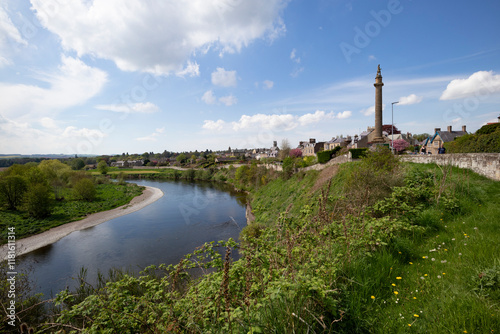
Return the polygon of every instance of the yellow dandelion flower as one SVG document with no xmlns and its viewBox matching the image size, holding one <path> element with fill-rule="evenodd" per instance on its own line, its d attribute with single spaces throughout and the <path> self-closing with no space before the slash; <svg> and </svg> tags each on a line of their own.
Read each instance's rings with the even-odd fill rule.
<svg viewBox="0 0 500 334">
<path fill-rule="evenodd" d="M 410 327 L 413 325 L 409 324 L 407 325 Z"/>
<path fill-rule="evenodd" d="M 443 250 L 447 251 L 449 250 L 445 249 Z"/>
<path fill-rule="evenodd" d="M 415 315 L 413 316 L 418 318 L 420 316 L 417 314 L 413 314 Z"/>
<path fill-rule="evenodd" d="M 396 277 L 396 279 L 401 280 L 403 278 L 401 277 Z"/>
<path fill-rule="evenodd" d="M 395 286 L 397 285 L 393 283 L 392 282 L 392 286 L 396 287 Z"/>
<path fill-rule="evenodd" d="M 394 294 L 397 295 L 398 295 L 398 291 L 394 291 Z"/>
<path fill-rule="evenodd" d="M 465 331 L 464 329 L 463 333 L 467 333 L 466 329 Z"/>
<path fill-rule="evenodd" d="M 375 299 L 375 295 L 374 297 L 372 294 L 371 299 Z"/>
<path fill-rule="evenodd" d="M 427 275 L 429 274 L 424 274 L 425 277 L 429 276 Z"/>
<path fill-rule="evenodd" d="M 403 253 L 399 252 L 397 253 L 401 254 Z"/>
<path fill-rule="evenodd" d="M 418 297 L 414 297 L 412 298 L 416 300 L 417 298 Z"/>
<path fill-rule="evenodd" d="M 414 263 L 410 262 L 408 263 L 411 265 Z"/>
<path fill-rule="evenodd" d="M 443 272 L 442 274 L 445 275 L 447 274 Z"/>
</svg>

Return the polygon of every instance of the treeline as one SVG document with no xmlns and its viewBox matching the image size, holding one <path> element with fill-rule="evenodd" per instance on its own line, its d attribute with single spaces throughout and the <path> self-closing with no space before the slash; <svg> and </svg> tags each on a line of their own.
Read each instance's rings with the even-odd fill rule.
<svg viewBox="0 0 500 334">
<path fill-rule="evenodd" d="M 455 140 L 444 144 L 447 153 L 500 153 L 500 123 L 496 123 L 485 125 L 475 132 L 475 134 L 469 134 L 455 138 Z"/>
</svg>

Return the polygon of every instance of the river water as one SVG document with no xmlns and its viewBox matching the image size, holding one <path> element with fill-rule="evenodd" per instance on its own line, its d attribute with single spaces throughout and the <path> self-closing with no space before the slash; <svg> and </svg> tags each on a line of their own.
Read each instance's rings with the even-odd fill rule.
<svg viewBox="0 0 500 334">
<path fill-rule="evenodd" d="M 237 240 L 240 231 L 246 225 L 245 212 L 246 199 L 245 194 L 234 191 L 231 187 L 224 184 L 206 182 L 164 181 L 145 181 L 139 180 L 133 182 L 140 185 L 156 187 L 164 191 L 164 196 L 152 204 L 138 211 L 109 221 L 88 229 L 74 232 L 55 243 L 22 256 L 18 259 L 22 268 L 31 267 L 30 277 L 34 281 L 37 293 L 42 292 L 47 299 L 67 287 L 75 287 L 75 279 L 83 266 L 87 269 L 87 281 L 94 282 L 99 271 L 105 274 L 112 268 L 138 272 L 147 266 L 154 264 L 176 264 L 187 254 L 206 242 L 233 239 Z"/>
</svg>

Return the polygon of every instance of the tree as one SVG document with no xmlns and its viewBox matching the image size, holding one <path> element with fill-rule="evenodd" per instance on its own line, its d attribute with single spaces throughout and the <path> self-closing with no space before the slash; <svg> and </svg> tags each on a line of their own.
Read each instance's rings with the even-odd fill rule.
<svg viewBox="0 0 500 334">
<path fill-rule="evenodd" d="M 302 150 L 300 148 L 297 148 L 290 150 L 289 154 L 291 158 L 292 157 L 302 157 Z"/>
<path fill-rule="evenodd" d="M 421 142 L 422 141 L 431 136 L 429 135 L 431 134 L 425 133 L 421 133 L 423 134 L 419 134 L 413 135 L 413 138 Z"/>
<path fill-rule="evenodd" d="M 8 175 L 0 179 L 0 195 L 1 199 L 7 203 L 9 209 L 15 210 L 21 204 L 23 196 L 27 189 L 27 184 L 24 178 L 18 175 Z"/>
<path fill-rule="evenodd" d="M 90 179 L 89 178 L 85 178 L 78 181 L 73 188 L 73 194 L 76 199 L 84 200 L 89 202 L 94 200 L 96 196 L 96 190 L 94 182 Z"/>
<path fill-rule="evenodd" d="M 98 164 L 97 168 L 100 173 L 104 175 L 107 174 L 108 170 L 108 166 L 106 162 L 103 160 L 101 160 Z"/>
<path fill-rule="evenodd" d="M 186 160 L 187 158 L 185 154 L 183 153 L 179 154 L 176 158 L 176 161 L 180 163 L 181 164 L 183 164 Z"/>
<path fill-rule="evenodd" d="M 284 160 L 285 158 L 289 156 L 290 150 L 291 148 L 288 139 L 283 139 L 281 143 L 281 147 L 278 156 L 280 160 Z"/>
<path fill-rule="evenodd" d="M 52 206 L 52 201 L 50 197 L 50 188 L 47 184 L 41 183 L 37 183 L 30 186 L 24 195 L 23 199 L 24 207 L 30 216 L 37 218 L 43 218 L 48 216 L 51 214 Z"/>
<path fill-rule="evenodd" d="M 193 153 L 190 158 L 192 164 L 193 163 L 196 161 L 196 157 Z"/>
<path fill-rule="evenodd" d="M 85 163 L 83 159 L 81 158 L 75 158 L 77 159 L 73 159 L 70 161 L 70 165 L 73 170 L 80 170 L 84 168 L 85 167 Z"/>
<path fill-rule="evenodd" d="M 61 198 L 62 189 L 67 186 L 70 175 L 73 173 L 70 167 L 64 164 L 58 160 L 44 160 L 39 164 L 38 168 L 44 173 L 53 189 L 54 195 L 57 200 Z"/>
<path fill-rule="evenodd" d="M 409 143 L 402 139 L 398 139 L 393 141 L 393 145 L 394 149 L 398 152 L 401 152 L 405 150 L 409 145 Z"/>
<path fill-rule="evenodd" d="M 388 135 L 395 134 L 401 134 L 401 130 L 400 132 L 395 125 L 394 128 L 392 124 L 387 124 L 382 126 L 382 131 L 387 133 Z M 395 129 L 394 130 L 394 131 L 391 130 Z"/>
</svg>

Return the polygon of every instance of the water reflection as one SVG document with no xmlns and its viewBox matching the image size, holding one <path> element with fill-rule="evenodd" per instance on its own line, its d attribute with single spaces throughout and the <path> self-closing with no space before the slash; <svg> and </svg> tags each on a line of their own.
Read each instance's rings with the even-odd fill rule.
<svg viewBox="0 0 500 334">
<path fill-rule="evenodd" d="M 73 288 L 75 281 L 70 277 L 76 277 L 83 266 L 88 269 L 88 280 L 92 282 L 96 279 L 98 270 L 105 273 L 114 268 L 138 272 L 146 266 L 163 263 L 170 264 L 178 263 L 182 257 L 204 243 L 232 238 L 237 239 L 240 231 L 246 224 L 245 215 L 246 195 L 236 191 L 228 185 L 208 182 L 164 181 L 142 181 L 134 183 L 161 188 L 165 195 L 154 203 L 136 212 L 112 220 L 97 226 L 73 233 L 53 244 L 20 257 L 20 267 L 32 265 L 34 269 L 32 276 L 38 286 L 38 290 L 48 297 L 68 286 Z"/>
</svg>

